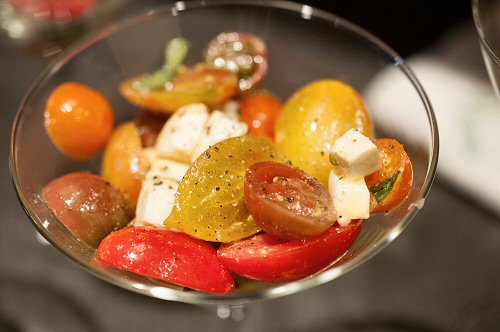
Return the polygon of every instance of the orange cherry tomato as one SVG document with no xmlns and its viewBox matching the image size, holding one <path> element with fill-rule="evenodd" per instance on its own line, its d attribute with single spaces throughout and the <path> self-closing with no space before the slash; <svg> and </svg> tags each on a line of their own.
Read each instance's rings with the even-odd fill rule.
<svg viewBox="0 0 500 332">
<path fill-rule="evenodd" d="M 114 123 L 114 117 L 111 105 L 101 93 L 90 87 L 79 83 L 69 82 L 59 86 L 53 91 L 49 97 L 44 114 L 45 120 L 45 126 L 49 136 L 56 147 L 65 155 L 73 159 L 80 160 L 88 159 L 96 154 L 103 149 L 111 135 Z"/>
<path fill-rule="evenodd" d="M 271 95 L 263 93 L 257 93 L 246 96 L 241 102 L 240 107 L 241 118 L 249 127 L 249 134 L 266 137 L 272 140 L 274 140 L 276 122 L 279 114 L 282 108 L 282 104 L 280 100 Z"/>
<path fill-rule="evenodd" d="M 403 145 L 394 139 L 383 138 L 374 140 L 376 145 L 381 154 L 382 162 L 382 168 L 372 174 L 368 175 L 365 179 L 367 185 L 371 192 L 371 212 L 378 212 L 387 211 L 395 207 L 404 201 L 410 192 L 413 180 L 413 171 L 411 162 L 407 154 L 404 149 Z"/>
</svg>

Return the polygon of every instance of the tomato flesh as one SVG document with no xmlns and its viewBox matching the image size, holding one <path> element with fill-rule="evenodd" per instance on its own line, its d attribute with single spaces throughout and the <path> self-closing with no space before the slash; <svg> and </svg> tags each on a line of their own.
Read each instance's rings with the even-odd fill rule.
<svg viewBox="0 0 500 332">
<path fill-rule="evenodd" d="M 103 263 L 149 277 L 162 280 L 182 286 L 210 293 L 231 293 L 235 291 L 234 279 L 229 270 L 217 259 L 216 250 L 207 242 L 193 238 L 183 233 L 152 227 L 127 227 L 111 234 L 102 241 L 97 251 L 97 259 Z"/>
<path fill-rule="evenodd" d="M 247 170 L 245 178 L 244 196 L 247 208 L 258 225 L 267 233 L 283 239 L 296 239 L 305 238 L 321 234 L 335 223 L 337 217 L 330 194 L 318 181 L 299 169 L 286 164 L 270 161 L 255 163 Z"/>
<path fill-rule="evenodd" d="M 382 159 L 382 168 L 376 172 L 364 178 L 372 193 L 371 198 L 370 209 L 372 213 L 387 211 L 394 208 L 403 202 L 410 192 L 413 181 L 413 171 L 410 159 L 404 149 L 404 146 L 395 139 L 383 138 L 375 139 L 375 144 L 380 152 Z M 385 184 L 386 188 L 382 188 L 380 191 L 376 188 Z M 382 189 L 385 191 L 381 196 Z"/>
<path fill-rule="evenodd" d="M 301 279 L 320 271 L 328 266 L 347 251 L 359 234 L 362 228 L 362 221 L 356 220 L 351 222 L 348 226 L 342 227 L 336 224 L 320 235 L 308 239 L 288 241 L 276 238 L 266 233 L 262 233 L 236 243 L 222 245 L 218 250 L 217 255 L 220 261 L 235 273 L 251 279 L 270 282 L 287 282 Z"/>
</svg>

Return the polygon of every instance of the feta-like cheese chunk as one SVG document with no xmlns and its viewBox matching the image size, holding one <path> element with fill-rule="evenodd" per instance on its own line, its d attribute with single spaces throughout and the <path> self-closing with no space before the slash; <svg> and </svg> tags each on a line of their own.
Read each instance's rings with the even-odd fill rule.
<svg viewBox="0 0 500 332">
<path fill-rule="evenodd" d="M 189 164 L 182 163 L 171 160 L 158 158 L 154 160 L 151 164 L 150 168 L 146 174 L 145 177 L 146 180 L 153 179 L 154 177 L 171 179 L 180 182 L 190 166 Z"/>
<path fill-rule="evenodd" d="M 336 140 L 330 153 L 330 159 L 334 165 L 342 167 L 350 175 L 363 177 L 377 171 L 382 165 L 380 154 L 375 144 L 368 138 L 355 129 L 350 129 L 343 135 Z"/>
<path fill-rule="evenodd" d="M 337 211 L 339 224 L 343 226 L 349 224 L 352 219 L 368 219 L 370 215 L 370 193 L 363 176 L 353 176 L 334 169 L 330 172 L 329 179 L 329 190 L 332 197 L 334 206 Z"/>
<path fill-rule="evenodd" d="M 204 127 L 204 129 L 198 143 L 191 156 L 191 161 L 193 161 L 210 146 L 228 138 L 236 137 L 244 135 L 248 132 L 248 127 L 246 123 L 232 119 L 223 112 L 217 110 L 212 112 Z"/>
<path fill-rule="evenodd" d="M 143 181 L 136 209 L 136 217 L 134 221 L 134 226 L 141 226 L 150 225 L 163 227 L 163 224 L 165 220 L 170 214 L 173 209 L 175 194 L 179 185 L 177 181 L 170 179 L 157 177 L 149 179 Z"/>
<path fill-rule="evenodd" d="M 160 157 L 173 159 L 182 162 L 190 162 L 190 158 L 200 139 L 209 116 L 208 107 L 203 104 L 200 103 L 196 104 L 190 104 L 182 107 L 174 113 L 164 125 L 158 136 L 155 148 Z"/>
</svg>

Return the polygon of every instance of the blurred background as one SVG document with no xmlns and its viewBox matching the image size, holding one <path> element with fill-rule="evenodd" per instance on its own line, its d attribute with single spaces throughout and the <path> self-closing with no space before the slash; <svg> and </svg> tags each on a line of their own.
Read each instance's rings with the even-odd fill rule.
<svg viewBox="0 0 500 332">
<path fill-rule="evenodd" d="M 162 0 L 50 0 L 59 6 L 44 7 L 41 0 L 0 0 L 0 241 L 0 331 L 221 331 L 500 331 L 500 187 L 497 174 L 500 163 L 494 153 L 500 151 L 497 134 L 500 123 L 500 104 L 495 98 L 483 64 L 469 1 L 398 0 L 302 1 L 308 5 L 332 12 L 363 27 L 379 37 L 407 59 L 429 95 L 435 108 L 441 135 L 441 155 L 438 175 L 424 208 L 400 237 L 372 260 L 355 270 L 328 284 L 281 299 L 249 305 L 242 312 L 237 310 L 231 314 L 221 310 L 218 318 L 215 312 L 206 308 L 158 300 L 127 292 L 93 277 L 35 236 L 35 231 L 19 204 L 11 182 L 8 167 L 10 130 L 18 106 L 24 94 L 41 71 L 60 51 L 86 34 L 121 17 L 130 16 L 171 1 Z M 391 87 L 391 81 L 382 77 L 370 95 Z M 379 103 L 384 101 L 376 98 L 368 102 Z"/>
</svg>

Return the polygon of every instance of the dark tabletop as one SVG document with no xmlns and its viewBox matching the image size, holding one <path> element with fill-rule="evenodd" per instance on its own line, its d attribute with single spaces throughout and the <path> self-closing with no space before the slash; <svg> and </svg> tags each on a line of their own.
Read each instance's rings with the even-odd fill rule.
<svg viewBox="0 0 500 332">
<path fill-rule="evenodd" d="M 131 293 L 106 283 L 85 272 L 50 246 L 42 244 L 35 235 L 35 231 L 19 204 L 11 182 L 8 166 L 10 131 L 17 107 L 24 93 L 47 62 L 44 58 L 1 39 L 0 49 L 0 297 L 0 331 L 213 331 L 230 330 L 255 331 L 500 331 L 500 219 L 472 203 L 465 194 L 454 190 L 438 176 L 424 207 L 401 236 L 369 262 L 328 284 L 280 299 L 250 305 L 243 310 L 245 317 L 241 322 L 237 311 L 232 319 L 219 319 L 212 309 L 159 300 Z M 307 2 L 331 10 L 373 31 L 406 56 L 418 51 L 430 44 L 446 29 L 457 23 L 470 20 L 469 3 L 446 1 L 408 1 L 406 5 L 398 5 L 399 1 L 339 1 L 336 6 L 327 2 Z M 128 15 L 139 9 L 138 2 L 126 5 L 121 15 Z M 414 43 L 406 42 L 400 37 L 407 32 L 414 37 Z M 142 8 L 162 1 L 148 1 L 141 4 Z M 390 10 L 382 10 L 379 6 L 387 6 Z"/>
</svg>

